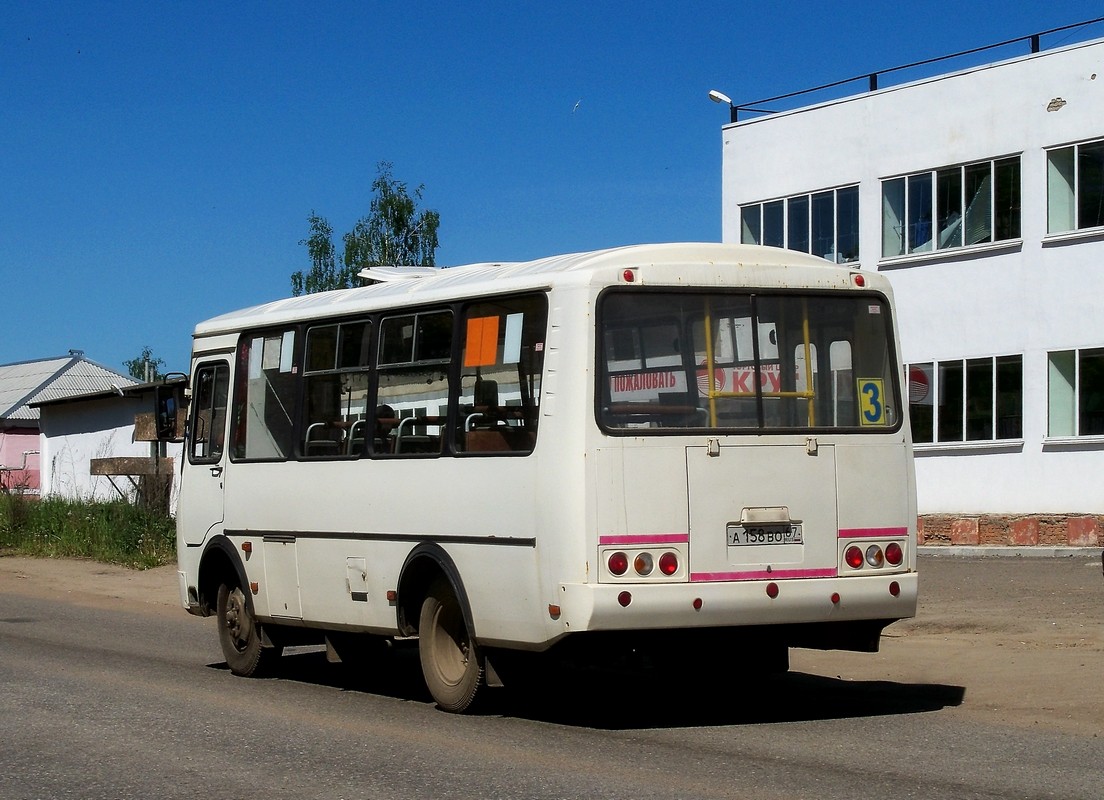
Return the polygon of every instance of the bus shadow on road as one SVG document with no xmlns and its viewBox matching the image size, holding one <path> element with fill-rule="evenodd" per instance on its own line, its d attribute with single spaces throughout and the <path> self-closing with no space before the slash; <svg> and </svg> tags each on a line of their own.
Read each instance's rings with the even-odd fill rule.
<svg viewBox="0 0 1104 800">
<path fill-rule="evenodd" d="M 477 705 L 469 713 L 485 716 L 500 716 L 579 727 L 613 730 L 770 724 L 886 716 L 933 712 L 963 704 L 965 687 L 947 684 L 845 679 L 798 672 L 771 675 L 711 674 L 706 676 L 653 669 L 581 669 L 568 667 L 545 671 L 508 684 L 506 688 L 484 689 Z M 269 678 L 329 686 L 335 689 L 419 703 L 433 703 L 421 676 L 416 647 L 400 648 L 380 661 L 362 665 L 330 664 L 319 650 L 289 653 L 280 659 Z M 227 670 L 225 662 L 209 666 Z"/>
<path fill-rule="evenodd" d="M 532 689 L 512 698 L 503 698 L 500 713 L 554 723 L 613 730 L 622 729 L 744 725 L 887 716 L 937 711 L 963 703 L 965 687 L 940 684 L 914 684 L 889 681 L 854 681 L 793 672 L 758 678 L 750 681 L 700 680 L 691 677 L 651 676 L 638 673 L 616 681 L 606 675 L 602 685 L 582 688 L 563 686 L 543 697 Z"/>
</svg>

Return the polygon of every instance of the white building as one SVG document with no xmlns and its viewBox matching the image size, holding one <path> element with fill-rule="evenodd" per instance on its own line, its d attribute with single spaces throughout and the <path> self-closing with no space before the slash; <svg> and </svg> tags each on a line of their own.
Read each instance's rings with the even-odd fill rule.
<svg viewBox="0 0 1104 800">
<path fill-rule="evenodd" d="M 1104 520 L 1104 162 L 1104 40 L 1094 40 L 732 123 L 723 128 L 723 240 L 783 245 L 890 275 L 896 295 L 903 361 L 907 362 L 920 513 L 929 541 L 1098 545 Z"/>
<path fill-rule="evenodd" d="M 67 397 L 58 397 L 34 403 L 40 414 L 41 495 L 85 501 L 135 500 L 142 485 L 149 491 L 167 491 L 168 510 L 174 513 L 179 483 L 179 468 L 182 445 L 178 442 L 159 443 L 143 440 L 135 420 L 145 414 L 152 421 L 155 410 L 155 390 L 160 384 L 127 384 L 121 388 Z"/>
</svg>

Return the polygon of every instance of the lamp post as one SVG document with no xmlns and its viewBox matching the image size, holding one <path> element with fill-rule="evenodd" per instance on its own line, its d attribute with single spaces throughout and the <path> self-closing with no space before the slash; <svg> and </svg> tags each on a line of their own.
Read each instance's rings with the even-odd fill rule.
<svg viewBox="0 0 1104 800">
<path fill-rule="evenodd" d="M 733 123 L 737 122 L 738 113 L 736 108 L 729 97 L 723 93 L 717 90 L 710 90 L 708 94 L 709 98 L 714 102 L 719 103 L 724 103 L 728 105 L 730 110 L 730 122 Z"/>
</svg>

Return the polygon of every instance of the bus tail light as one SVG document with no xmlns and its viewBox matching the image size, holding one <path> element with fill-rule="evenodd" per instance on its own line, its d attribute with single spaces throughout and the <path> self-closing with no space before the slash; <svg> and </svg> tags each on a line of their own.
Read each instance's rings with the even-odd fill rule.
<svg viewBox="0 0 1104 800">
<path fill-rule="evenodd" d="M 616 576 L 621 576 L 628 570 L 628 558 L 625 553 L 619 551 L 610 554 L 607 564 L 609 571 Z"/>
<path fill-rule="evenodd" d="M 674 574 L 678 569 L 678 558 L 676 553 L 668 551 L 663 554 L 659 560 L 660 571 L 665 575 L 669 576 Z"/>
<path fill-rule="evenodd" d="M 884 555 L 881 547 L 877 545 L 870 545 L 867 549 L 865 555 L 866 562 L 872 567 L 878 568 L 882 566 L 884 562 Z"/>
<path fill-rule="evenodd" d="M 886 561 L 892 566 L 899 566 L 903 560 L 903 550 L 899 544 L 894 542 L 887 545 L 885 552 Z"/>
<path fill-rule="evenodd" d="M 862 551 L 858 546 L 852 545 L 846 550 L 845 557 L 845 561 L 847 565 L 855 569 L 862 568 L 864 561 L 864 555 Z"/>
</svg>

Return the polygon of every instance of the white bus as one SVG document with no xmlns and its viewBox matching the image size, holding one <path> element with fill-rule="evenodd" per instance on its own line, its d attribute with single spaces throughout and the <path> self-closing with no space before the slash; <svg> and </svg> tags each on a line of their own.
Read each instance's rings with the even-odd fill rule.
<svg viewBox="0 0 1104 800">
<path fill-rule="evenodd" d="M 914 475 L 889 284 L 883 277 L 787 250 L 740 245 L 662 243 L 530 261 L 389 273 L 369 286 L 283 300 L 209 319 L 195 327 L 187 437 L 177 519 L 181 602 L 192 614 L 214 615 L 228 666 L 242 676 L 267 668 L 286 646 L 315 642 L 340 658 L 366 644 L 416 637 L 425 681 L 439 708 L 462 712 L 485 685 L 500 685 L 504 664 L 520 653 L 563 653 L 600 660 L 621 647 L 689 663 L 740 647 L 742 661 L 784 671 L 790 646 L 875 651 L 886 624 L 915 615 L 917 591 Z"/>
</svg>

